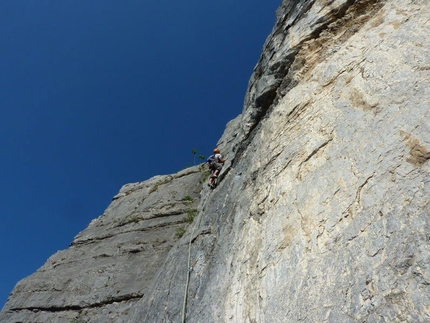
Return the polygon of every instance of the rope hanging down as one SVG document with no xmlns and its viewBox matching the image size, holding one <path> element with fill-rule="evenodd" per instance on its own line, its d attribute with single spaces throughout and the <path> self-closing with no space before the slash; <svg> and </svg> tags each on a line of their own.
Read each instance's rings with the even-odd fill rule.
<svg viewBox="0 0 430 323">
<path fill-rule="evenodd" d="M 188 293 L 188 288 L 190 275 L 192 268 L 190 267 L 191 251 L 191 245 L 193 238 L 195 229 L 197 226 L 197 220 L 193 227 L 193 229 L 191 233 L 189 242 L 188 251 L 187 271 L 187 275 L 184 293 L 184 298 L 183 303 L 182 314 L 181 323 L 185 323 L 186 309 L 186 305 Z M 200 217 L 198 222 L 200 222 Z"/>
</svg>

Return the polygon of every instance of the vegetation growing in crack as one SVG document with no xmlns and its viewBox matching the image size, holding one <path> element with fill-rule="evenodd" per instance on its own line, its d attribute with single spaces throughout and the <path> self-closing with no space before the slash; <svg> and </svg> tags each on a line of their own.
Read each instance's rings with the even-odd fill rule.
<svg viewBox="0 0 430 323">
<path fill-rule="evenodd" d="M 72 318 L 70 321 L 70 323 L 83 323 L 85 322 L 81 319 L 77 318 Z"/>
<path fill-rule="evenodd" d="M 204 171 L 203 179 L 202 177 L 200 181 L 198 182 L 201 184 L 202 184 L 209 178 L 210 174 L 210 170 L 205 170 L 207 171 Z M 201 171 L 203 170 L 202 168 Z M 202 164 L 201 166 L 203 166 Z"/>
<path fill-rule="evenodd" d="M 187 214 L 186 221 L 188 223 L 192 223 L 194 220 L 197 213 L 197 210 L 195 209 L 189 209 L 191 210 L 187 210 Z"/>
<path fill-rule="evenodd" d="M 193 200 L 191 196 L 187 195 L 188 196 L 185 196 L 182 200 L 184 204 L 188 204 L 193 202 Z"/>
<path fill-rule="evenodd" d="M 186 230 L 184 226 L 181 226 L 176 229 L 176 233 L 175 235 L 178 239 L 182 237 L 185 234 Z"/>
</svg>

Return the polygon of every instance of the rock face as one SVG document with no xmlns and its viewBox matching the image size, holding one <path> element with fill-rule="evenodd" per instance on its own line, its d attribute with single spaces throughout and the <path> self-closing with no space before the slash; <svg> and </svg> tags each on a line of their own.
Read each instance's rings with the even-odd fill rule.
<svg viewBox="0 0 430 323">
<path fill-rule="evenodd" d="M 17 284 L 0 315 L 0 322 L 92 322 L 206 322 L 245 322 L 249 323 L 300 322 L 430 322 L 430 51 L 430 7 L 427 0 L 302 0 L 284 1 L 277 12 L 277 20 L 250 81 L 242 114 L 228 124 L 218 145 L 228 158 L 219 187 L 212 192 L 201 183 L 207 174 L 196 166 L 171 176 L 159 176 L 144 182 L 123 187 L 105 213 L 77 236 L 70 248 L 54 255 L 36 273 Z M 178 227 L 188 229 L 181 238 Z"/>
<path fill-rule="evenodd" d="M 69 249 L 56 253 L 33 275 L 17 284 L 0 316 L 0 322 L 41 322 L 71 323 L 76 322 L 128 322 L 124 319 L 132 307 L 147 293 L 158 270 L 166 260 L 168 253 L 196 215 L 203 180 L 206 173 L 197 166 L 170 176 L 157 176 L 147 181 L 134 184 L 125 185 L 115 197 L 102 216 L 95 220 L 75 238 Z"/>
</svg>

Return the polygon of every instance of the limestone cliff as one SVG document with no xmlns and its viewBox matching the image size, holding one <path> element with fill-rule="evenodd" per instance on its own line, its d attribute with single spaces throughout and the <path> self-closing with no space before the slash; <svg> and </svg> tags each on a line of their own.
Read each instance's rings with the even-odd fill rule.
<svg viewBox="0 0 430 323">
<path fill-rule="evenodd" d="M 284 0 L 277 12 L 277 21 L 250 80 L 242 114 L 228 124 L 218 145 L 228 158 L 218 188 L 211 192 L 203 183 L 207 172 L 196 167 L 168 176 L 158 176 L 147 181 L 124 186 L 103 215 L 77 236 L 69 248 L 54 255 L 34 274 L 18 283 L 0 314 L 0 323 L 53 322 L 57 323 L 224 322 L 272 323 L 277 322 L 430 322 L 430 93 L 430 7 L 427 0 Z"/>
</svg>

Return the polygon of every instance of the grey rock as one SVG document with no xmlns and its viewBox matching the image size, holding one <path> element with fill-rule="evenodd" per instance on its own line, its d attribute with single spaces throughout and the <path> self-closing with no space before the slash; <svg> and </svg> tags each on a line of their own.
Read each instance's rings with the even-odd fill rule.
<svg viewBox="0 0 430 323">
<path fill-rule="evenodd" d="M 206 176 L 196 168 L 123 187 L 105 213 L 76 237 L 70 248 L 51 257 L 41 269 L 17 285 L 0 315 L 0 322 L 85 322 L 334 322 L 430 322 L 430 153 L 430 8 L 425 0 L 379 1 L 373 0 L 299 1 L 283 1 L 277 12 L 277 21 L 251 77 L 242 114 L 228 124 L 218 144 L 228 159 L 221 175 L 220 185 L 213 192 L 203 185 L 194 185 Z M 195 219 L 180 239 L 174 237 L 176 228 L 186 223 L 186 213 L 195 209 Z M 192 198 L 191 204 L 183 203 L 186 195 Z"/>
<path fill-rule="evenodd" d="M 166 259 L 169 251 L 179 239 L 178 234 L 189 226 L 196 214 L 202 185 L 207 174 L 206 168 L 196 166 L 170 176 L 157 176 L 147 181 L 123 186 L 103 215 L 92 221 L 88 228 L 76 236 L 69 249 L 57 252 L 34 274 L 17 284 L 0 316 L 0 322 L 127 322 L 124 318 L 133 306 L 147 291 L 156 272 Z"/>
</svg>

